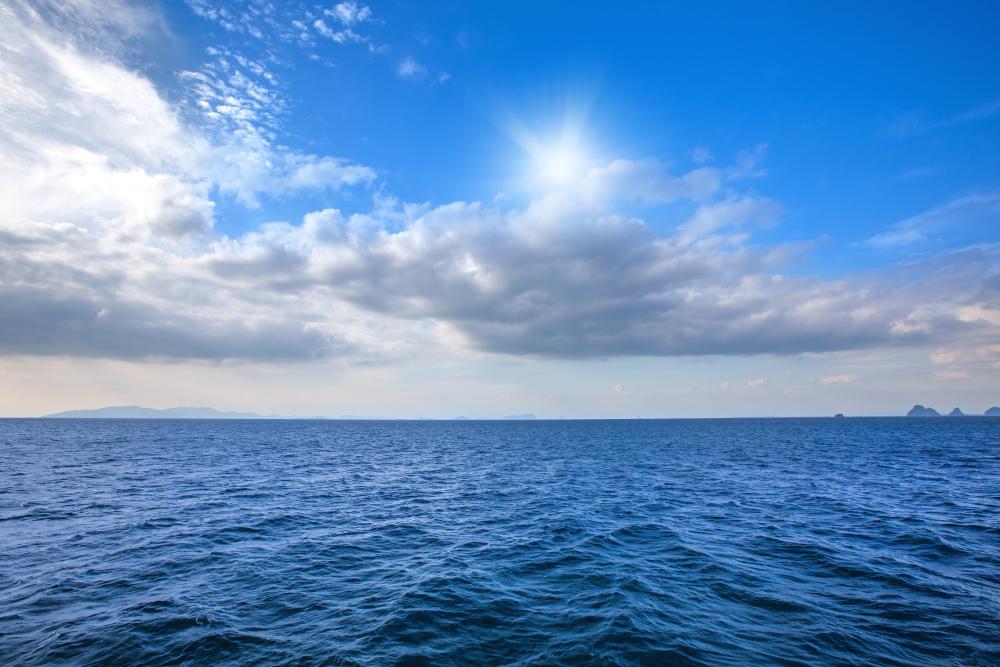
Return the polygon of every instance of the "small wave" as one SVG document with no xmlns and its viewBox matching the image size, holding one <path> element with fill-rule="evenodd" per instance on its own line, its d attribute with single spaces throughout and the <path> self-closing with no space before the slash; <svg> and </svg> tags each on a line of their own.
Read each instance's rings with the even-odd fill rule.
<svg viewBox="0 0 1000 667">
<path fill-rule="evenodd" d="M 660 422 L 556 422 L 524 425 L 385 422 L 244 422 L 227 424 L 45 423 L 45 447 L 38 446 L 37 424 L 0 420 L 5 487 L 0 494 L 0 535 L 4 556 L 0 587 L 0 661 L 11 664 L 464 665 L 998 664 L 1000 553 L 997 494 L 999 421 L 949 420 L 929 432 L 896 420 L 744 420 Z"/>
</svg>

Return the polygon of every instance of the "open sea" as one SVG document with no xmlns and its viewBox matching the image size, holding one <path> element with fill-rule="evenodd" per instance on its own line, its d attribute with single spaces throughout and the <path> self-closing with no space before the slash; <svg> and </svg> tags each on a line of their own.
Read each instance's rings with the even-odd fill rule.
<svg viewBox="0 0 1000 667">
<path fill-rule="evenodd" d="M 0 665 L 98 664 L 103 665 L 751 665 L 1000 665 L 1000 418 L 860 419 L 855 418 L 516 422 L 0 420 Z"/>
</svg>

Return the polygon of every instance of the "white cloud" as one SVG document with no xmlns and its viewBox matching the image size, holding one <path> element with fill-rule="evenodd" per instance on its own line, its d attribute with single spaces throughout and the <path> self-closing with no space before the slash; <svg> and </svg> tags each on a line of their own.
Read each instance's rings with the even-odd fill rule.
<svg viewBox="0 0 1000 667">
<path fill-rule="evenodd" d="M 287 175 L 277 187 L 292 190 L 309 189 L 316 190 L 329 189 L 336 190 L 343 187 L 372 182 L 375 177 L 375 171 L 369 167 L 352 163 L 340 158 L 320 157 L 313 155 L 289 154 L 286 159 L 288 164 Z"/>
<path fill-rule="evenodd" d="M 397 65 L 397 72 L 401 78 L 415 78 L 423 76 L 427 73 L 427 68 L 408 55 Z"/>
<path fill-rule="evenodd" d="M 947 227 L 958 226 L 980 220 L 1000 219 L 1000 192 L 984 192 L 960 197 L 920 214 L 903 220 L 893 225 L 887 230 L 871 237 L 865 243 L 875 247 L 892 247 L 909 245 L 929 240 L 938 232 Z"/>
<path fill-rule="evenodd" d="M 356 43 L 368 43 L 370 39 L 366 36 L 358 33 L 351 28 L 335 29 L 331 28 L 323 19 L 318 19 L 314 21 L 313 26 L 319 34 L 339 44 Z"/>
<path fill-rule="evenodd" d="M 189 94 L 179 105 L 170 103 L 148 79 L 91 43 L 86 50 L 35 13 L 7 11 L 0 23 L 0 100 L 0 167 L 9 177 L 0 183 L 0 354 L 214 359 L 381 359 L 433 349 L 555 357 L 790 354 L 909 344 L 954 345 L 957 338 L 983 349 L 997 339 L 996 249 L 981 248 L 927 272 L 934 280 L 816 280 L 781 276 L 777 271 L 793 249 L 752 243 L 755 227 L 774 223 L 779 207 L 768 199 L 738 189 L 738 179 L 759 174 L 762 149 L 746 154 L 731 169 L 700 168 L 675 177 L 657 160 L 615 160 L 586 174 L 587 189 L 559 192 L 519 205 L 496 203 L 403 204 L 379 195 L 370 211 L 347 215 L 331 207 L 305 215 L 301 224 L 269 223 L 233 239 L 212 228 L 218 197 L 230 197 L 250 208 L 265 198 L 373 184 L 378 174 L 346 159 L 294 151 L 280 143 L 285 104 L 280 83 L 266 64 L 217 48 L 204 65 L 180 77 Z M 693 212 L 674 232 L 616 209 L 618 202 L 682 203 Z"/>
<path fill-rule="evenodd" d="M 667 165 L 655 159 L 635 160 L 617 159 L 604 166 L 590 168 L 579 187 L 585 198 L 594 206 L 612 204 L 616 199 L 655 203 L 666 203 L 685 198 L 704 200 L 717 193 L 721 185 L 721 172 L 713 168 L 699 168 L 678 177 L 671 176 L 667 171 Z"/>
<path fill-rule="evenodd" d="M 210 243 L 176 248 L 138 245 L 103 228 L 93 231 L 39 224 L 2 227 L 8 287 L 29 276 L 32 289 L 6 327 L 8 351 L 67 353 L 59 336 L 30 341 L 28 329 L 48 320 L 50 332 L 72 325 L 96 338 L 88 348 L 79 334 L 71 350 L 111 350 L 99 340 L 116 340 L 107 328 L 116 323 L 132 332 L 140 315 L 143 327 L 154 327 L 155 318 L 239 338 L 229 327 L 269 322 L 271 334 L 310 355 L 389 352 L 426 321 L 439 325 L 420 343 L 511 354 L 568 357 L 639 355 L 788 354 L 919 342 L 955 326 L 947 304 L 919 315 L 926 327 L 910 333 L 894 333 L 897 322 L 915 316 L 911 298 L 843 283 L 785 279 L 768 273 L 771 251 L 736 243 L 723 247 L 681 244 L 671 236 L 658 236 L 640 220 L 588 212 L 581 202 L 556 198 L 555 202 L 510 210 L 460 202 L 438 207 L 406 206 L 380 199 L 370 213 L 347 216 L 332 208 L 308 214 L 301 225 L 271 224 L 235 239 L 220 236 Z M 167 345 L 163 337 L 142 336 L 150 355 L 221 353 L 221 346 Z M 84 327 L 80 318 L 104 309 L 116 316 L 95 329 Z M 989 321 L 965 323 L 988 336 Z M 258 348 L 261 355 L 274 355 L 278 342 Z M 295 330 L 312 338 L 309 344 L 293 339 Z M 251 354 L 249 346 L 233 354 Z"/>
<path fill-rule="evenodd" d="M 367 6 L 362 6 L 357 3 L 352 1 L 338 3 L 333 8 L 324 10 L 324 14 L 335 19 L 345 25 L 351 25 L 372 19 L 372 10 Z"/>
<path fill-rule="evenodd" d="M 371 52 L 383 51 L 383 47 L 378 46 L 374 43 L 369 35 L 358 32 L 360 24 L 373 20 L 372 10 L 367 6 L 362 6 L 355 2 L 341 2 L 332 8 L 323 10 L 323 15 L 335 24 L 331 26 L 324 18 L 318 18 L 313 21 L 313 27 L 320 35 L 339 44 L 359 43 L 366 44 Z"/>
<path fill-rule="evenodd" d="M 859 380 L 859 376 L 853 373 L 849 373 L 847 374 L 833 375 L 820 377 L 820 383 L 824 385 L 845 384 L 851 384 L 856 382 Z"/>
<path fill-rule="evenodd" d="M 962 370 L 948 369 L 933 373 L 933 377 L 938 380 L 949 381 L 961 381 L 969 378 L 969 372 Z"/>
<path fill-rule="evenodd" d="M 932 363 L 939 365 L 955 363 L 957 357 L 956 353 L 943 350 L 937 350 L 930 353 L 929 358 Z"/>
<path fill-rule="evenodd" d="M 996 307 L 988 307 L 982 304 L 972 304 L 956 309 L 955 313 L 955 317 L 962 322 L 975 323 L 981 322 L 990 324 L 996 326 L 1000 326 L 1000 308 Z"/>
<path fill-rule="evenodd" d="M 711 150 L 703 146 L 698 146 L 691 150 L 691 158 L 695 163 L 700 165 L 712 161 L 713 157 Z"/>
<path fill-rule="evenodd" d="M 747 386 L 752 389 L 758 389 L 766 386 L 770 383 L 767 378 L 755 378 L 747 381 Z"/>
<path fill-rule="evenodd" d="M 776 204 L 767 199 L 750 196 L 741 196 L 704 204 L 698 208 L 693 216 L 681 225 L 679 239 L 682 243 L 689 244 L 717 233 L 751 224 L 768 224 L 776 218 L 780 211 Z"/>
<path fill-rule="evenodd" d="M 759 144 L 752 150 L 743 150 L 738 153 L 734 164 L 725 170 L 727 178 L 732 179 L 758 178 L 766 175 L 766 169 L 763 168 L 762 164 L 767 154 L 768 148 L 767 144 Z"/>
<path fill-rule="evenodd" d="M 888 126 L 888 134 L 897 138 L 906 138 L 952 127 L 979 120 L 990 118 L 1000 113 L 1000 100 L 992 100 L 946 117 L 935 119 L 929 119 L 922 115 L 913 113 L 902 115 L 891 122 Z"/>
</svg>

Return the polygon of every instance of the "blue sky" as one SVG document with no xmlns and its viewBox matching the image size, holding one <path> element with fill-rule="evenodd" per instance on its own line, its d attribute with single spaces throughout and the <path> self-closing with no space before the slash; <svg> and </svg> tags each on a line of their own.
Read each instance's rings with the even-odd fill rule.
<svg viewBox="0 0 1000 667">
<path fill-rule="evenodd" d="M 768 144 L 766 192 L 789 210 L 779 234 L 790 239 L 832 235 L 844 261 L 875 261 L 844 249 L 892 222 L 915 215 L 958 195 L 991 188 L 1000 176 L 1000 162 L 995 159 L 1000 129 L 1000 55 L 995 38 L 997 11 L 991 3 L 867 5 L 825 7 L 787 3 L 766 7 L 726 2 L 712 6 L 626 6 L 608 12 L 603 4 L 573 6 L 502 3 L 377 7 L 363 32 L 390 50 L 371 54 L 365 44 L 340 44 L 316 37 L 314 48 L 227 31 L 179 3 L 169 9 L 186 67 L 204 58 L 200 49 L 220 42 L 258 56 L 276 48 L 286 65 L 275 69 L 291 101 L 282 139 L 313 151 L 346 155 L 384 171 L 385 188 L 409 201 L 486 200 L 508 188 L 525 158 L 501 125 L 511 115 L 539 134 L 557 134 L 567 105 L 586 108 L 586 135 L 600 156 L 642 155 L 684 164 L 698 145 L 725 159 L 756 143 Z M 412 81 L 400 81 L 397 64 L 408 56 L 429 70 Z M 222 220 L 235 229 L 248 224 L 244 210 Z M 308 59 L 314 54 L 333 66 Z"/>
<path fill-rule="evenodd" d="M 1000 13 L 992 3 L 768 4 L 433 3 L 99 2 L 4 1 L 0 138 L 8 181 L 0 190 L 5 212 L 0 233 L 7 315 L 0 322 L 0 353 L 11 397 L 0 413 L 23 414 L 112 403 L 190 404 L 291 414 L 415 416 L 536 412 L 544 416 L 653 416 L 899 412 L 913 403 L 962 403 L 975 412 L 1000 402 L 1000 68 Z M 56 377 L 66 388 L 55 395 L 41 387 Z"/>
</svg>

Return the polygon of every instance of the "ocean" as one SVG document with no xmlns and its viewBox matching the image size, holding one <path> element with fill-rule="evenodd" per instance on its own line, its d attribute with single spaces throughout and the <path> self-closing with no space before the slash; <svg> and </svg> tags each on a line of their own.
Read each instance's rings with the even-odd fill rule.
<svg viewBox="0 0 1000 667">
<path fill-rule="evenodd" d="M 0 663 L 7 665 L 313 665 L 931 665 L 1000 665 L 1000 418 L 853 418 L 508 422 L 334 421 L 0 420 Z"/>
</svg>

